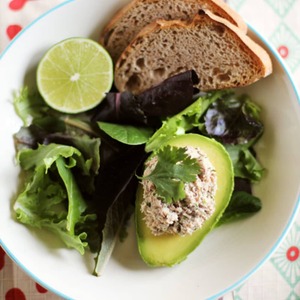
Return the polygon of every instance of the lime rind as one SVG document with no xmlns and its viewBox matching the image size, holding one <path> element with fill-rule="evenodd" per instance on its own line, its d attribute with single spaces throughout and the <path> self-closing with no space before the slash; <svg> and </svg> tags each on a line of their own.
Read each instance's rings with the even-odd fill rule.
<svg viewBox="0 0 300 300">
<path fill-rule="evenodd" d="M 47 104 L 51 107 L 63 113 L 80 113 L 91 109 L 98 105 L 104 99 L 107 92 L 111 89 L 113 82 L 113 62 L 108 52 L 98 43 L 90 39 L 77 37 L 67 39 L 60 42 L 51 47 L 42 58 L 38 66 L 37 73 L 37 83 L 38 89 Z"/>
</svg>

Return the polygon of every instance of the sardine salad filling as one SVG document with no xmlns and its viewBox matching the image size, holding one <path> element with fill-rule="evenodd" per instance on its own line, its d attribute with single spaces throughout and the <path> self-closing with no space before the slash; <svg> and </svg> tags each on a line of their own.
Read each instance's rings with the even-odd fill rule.
<svg viewBox="0 0 300 300">
<path fill-rule="evenodd" d="M 142 179 L 143 191 L 143 201 L 141 205 L 141 211 L 144 215 L 144 219 L 146 224 L 151 231 L 153 235 L 172 234 L 186 235 L 191 234 L 202 226 L 205 221 L 209 219 L 215 210 L 215 197 L 217 186 L 217 182 L 216 171 L 206 154 L 198 148 L 190 147 L 186 147 L 186 153 L 192 158 L 197 159 L 201 171 L 194 182 L 186 183 L 184 187 L 186 195 L 185 199 L 171 203 L 164 202 L 157 196 L 155 186 L 150 180 Z M 152 172 L 156 165 L 158 157 L 154 157 L 146 163 L 146 167 L 143 175 L 146 176 Z"/>
</svg>

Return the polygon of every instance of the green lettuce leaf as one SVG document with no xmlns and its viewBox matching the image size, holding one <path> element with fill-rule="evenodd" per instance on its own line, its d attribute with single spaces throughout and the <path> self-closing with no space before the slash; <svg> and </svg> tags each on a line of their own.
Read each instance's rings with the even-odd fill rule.
<svg viewBox="0 0 300 300">
<path fill-rule="evenodd" d="M 212 103 L 221 96 L 223 92 L 218 91 L 198 98 L 196 101 L 181 112 L 172 117 L 165 120 L 162 125 L 150 138 L 146 144 L 145 148 L 146 152 L 151 152 L 158 148 L 167 141 L 171 139 L 176 136 L 180 135 L 197 127 L 201 125 L 200 120 L 201 117 L 210 105 Z"/>
<path fill-rule="evenodd" d="M 16 218 L 22 223 L 39 228 L 45 228 L 55 233 L 69 247 L 76 248 L 82 255 L 88 245 L 87 240 L 89 227 L 82 227 L 82 223 L 86 220 L 96 220 L 95 215 L 86 213 L 88 206 L 80 191 L 72 172 L 77 166 L 81 153 L 78 149 L 70 146 L 53 144 L 41 145 L 36 149 L 24 149 L 18 152 L 17 159 L 24 173 L 24 181 L 23 190 L 19 194 L 14 205 L 14 209 L 16 213 Z M 78 228 L 86 228 L 83 230 L 78 230 Z"/>
<path fill-rule="evenodd" d="M 46 145 L 39 145 L 38 149 L 23 149 L 17 153 L 17 159 L 22 169 L 27 170 L 34 169 L 40 167 L 44 167 L 46 174 L 48 170 L 56 160 L 60 157 L 68 158 L 72 157 L 81 156 L 80 151 L 73 147 L 65 145 L 53 144 Z"/>
<path fill-rule="evenodd" d="M 14 98 L 13 105 L 14 103 L 14 108 L 18 116 L 20 117 L 24 124 L 26 126 L 30 125 L 33 119 L 42 117 L 50 108 L 46 106 L 40 95 L 36 92 L 31 94 L 29 92 L 28 87 L 25 87 L 15 93 Z"/>
<path fill-rule="evenodd" d="M 254 196 L 249 193 L 242 191 L 234 191 L 231 198 L 230 202 L 218 223 L 218 227 L 219 226 L 223 224 L 235 221 L 248 217 L 261 210 L 262 205 L 261 200 L 257 197 Z"/>
<path fill-rule="evenodd" d="M 69 233 L 74 236 L 76 222 L 80 219 L 81 214 L 86 210 L 87 206 L 76 183 L 73 175 L 71 171 L 70 172 L 70 167 L 74 166 L 68 166 L 65 162 L 64 158 L 60 156 L 56 160 L 56 166 L 59 174 L 64 183 L 67 192 L 68 200 L 68 211 L 66 228 Z"/>
<path fill-rule="evenodd" d="M 264 169 L 254 155 L 247 145 L 225 145 L 225 147 L 230 156 L 233 163 L 235 177 L 243 178 L 248 179 L 254 182 L 260 181 L 264 173 Z"/>
<path fill-rule="evenodd" d="M 150 137 L 153 133 L 153 129 L 146 127 L 127 125 L 121 124 L 117 124 L 105 122 L 97 122 L 99 128 L 112 138 L 122 143 L 129 145 L 140 145 L 146 143 Z"/>
</svg>

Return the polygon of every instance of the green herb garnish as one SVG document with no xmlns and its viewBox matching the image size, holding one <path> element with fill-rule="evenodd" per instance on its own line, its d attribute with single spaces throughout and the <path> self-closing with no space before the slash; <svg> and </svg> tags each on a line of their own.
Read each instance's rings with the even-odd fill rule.
<svg viewBox="0 0 300 300">
<path fill-rule="evenodd" d="M 142 178 L 143 179 L 149 180 L 155 185 L 158 196 L 165 202 L 170 203 L 178 201 L 183 200 L 186 196 L 184 188 L 184 184 L 195 181 L 197 175 L 201 172 L 199 164 L 195 158 L 191 158 L 186 152 L 186 148 L 172 147 L 168 145 L 162 148 L 156 153 L 158 160 L 156 165 L 152 172 L 148 175 Z"/>
</svg>

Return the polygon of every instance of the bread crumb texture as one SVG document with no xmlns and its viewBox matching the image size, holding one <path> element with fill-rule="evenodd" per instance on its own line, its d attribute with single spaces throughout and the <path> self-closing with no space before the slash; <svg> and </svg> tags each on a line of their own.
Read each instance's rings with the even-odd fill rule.
<svg viewBox="0 0 300 300">
<path fill-rule="evenodd" d="M 121 91 L 128 90 L 134 93 L 139 93 L 153 85 L 157 84 L 167 78 L 186 70 L 194 69 L 198 75 L 200 81 L 197 87 L 203 91 L 235 87 L 247 85 L 255 81 L 264 76 L 263 64 L 259 58 L 240 38 L 235 32 L 231 30 L 224 24 L 216 22 L 204 14 L 197 17 L 193 22 L 187 23 L 172 21 L 168 22 L 164 21 L 158 22 L 156 26 L 150 26 L 148 33 L 144 28 L 144 32 L 138 36 L 124 52 L 117 63 L 115 71 L 115 81 L 117 88 Z"/>
<path fill-rule="evenodd" d="M 126 47 L 145 26 L 159 19 L 170 20 L 192 20 L 197 13 L 202 9 L 208 9 L 213 12 L 213 13 L 226 19 L 234 24 L 241 22 L 233 17 L 231 9 L 223 2 L 221 7 L 213 1 L 193 0 L 178 0 L 174 1 L 164 0 L 137 0 L 132 2 L 117 14 L 104 30 L 102 35 L 101 42 L 111 55 L 113 60 L 115 63 Z"/>
</svg>

